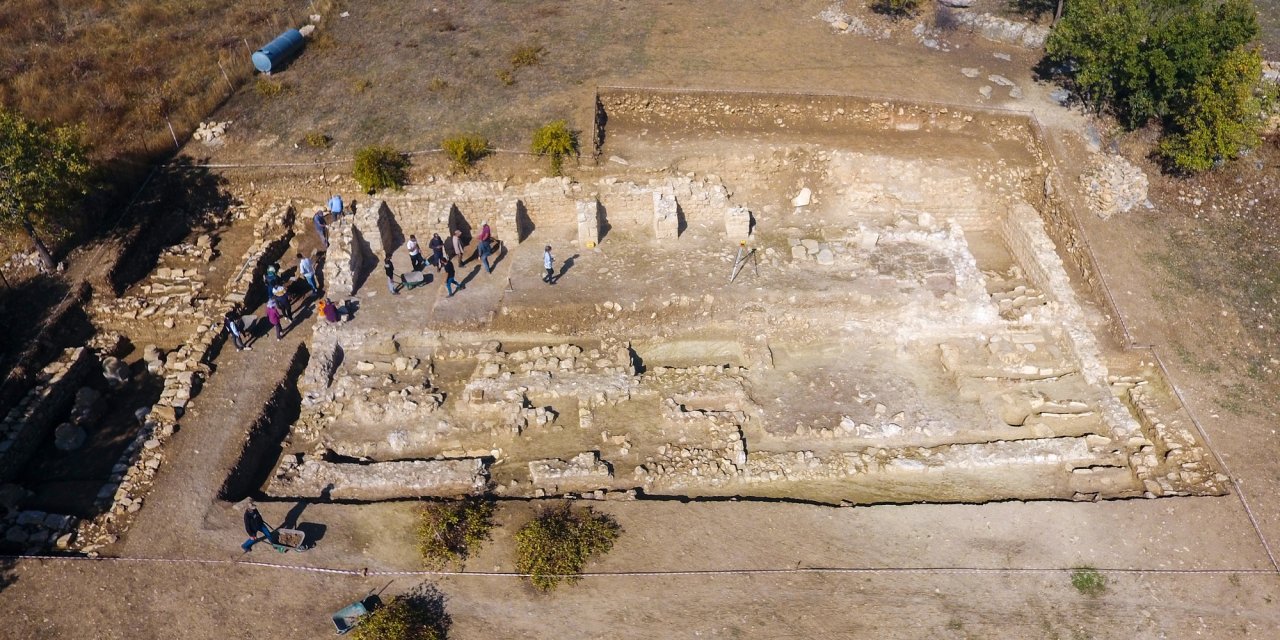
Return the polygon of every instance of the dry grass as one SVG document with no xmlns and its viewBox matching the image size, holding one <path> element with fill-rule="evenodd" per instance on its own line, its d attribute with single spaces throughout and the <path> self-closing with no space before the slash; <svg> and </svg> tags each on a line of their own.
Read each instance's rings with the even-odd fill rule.
<svg viewBox="0 0 1280 640">
<path fill-rule="evenodd" d="M 173 148 L 164 119 L 167 115 L 180 136 L 192 130 L 237 87 L 253 75 L 247 46 L 257 48 L 289 26 L 301 26 L 307 11 L 283 0 L 252 2 L 169 0 L 4 0 L 0 8 L 0 102 L 30 117 L 64 123 L 83 122 L 98 161 L 122 157 L 148 160 Z M 323 0 L 315 6 L 326 14 L 333 3 Z"/>
</svg>

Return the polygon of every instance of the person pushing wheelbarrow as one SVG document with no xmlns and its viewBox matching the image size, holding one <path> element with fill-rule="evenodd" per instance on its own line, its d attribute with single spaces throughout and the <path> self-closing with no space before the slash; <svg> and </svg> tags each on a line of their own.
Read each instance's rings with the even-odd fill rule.
<svg viewBox="0 0 1280 640">
<path fill-rule="evenodd" d="M 255 503 L 251 499 L 246 506 L 244 516 L 244 528 L 249 538 L 240 546 L 245 553 L 249 552 L 256 543 L 264 539 L 275 545 L 274 531 L 267 525 L 259 512 Z"/>
</svg>

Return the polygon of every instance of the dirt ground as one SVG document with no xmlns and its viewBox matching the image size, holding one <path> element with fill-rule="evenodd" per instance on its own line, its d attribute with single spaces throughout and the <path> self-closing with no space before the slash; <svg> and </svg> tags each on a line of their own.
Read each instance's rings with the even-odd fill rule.
<svg viewBox="0 0 1280 640">
<path fill-rule="evenodd" d="M 1269 147 L 1226 174 L 1186 182 L 1162 178 L 1148 165 L 1154 210 L 1099 219 L 1078 208 L 1078 216 L 1135 344 L 1153 345 L 1242 495 L 1087 503 L 1045 502 L 838 508 L 783 503 L 650 501 L 603 504 L 626 529 L 612 553 L 588 568 L 602 574 L 544 596 L 504 572 L 512 571 L 511 534 L 535 506 L 504 501 L 494 537 L 457 577 L 398 575 L 416 570 L 409 502 L 362 505 L 270 503 L 262 507 L 267 520 L 319 524 L 318 547 L 304 554 L 278 555 L 263 548 L 241 557 L 239 514 L 215 497 L 238 452 L 241 431 L 254 417 L 309 329 L 305 323 L 280 342 L 262 339 L 252 352 L 223 351 L 215 373 L 172 442 L 155 488 L 129 534 L 104 554 L 122 559 L 27 559 L 0 563 L 0 598 L 9 614 L 0 636 L 19 638 L 162 638 L 177 629 L 190 638 L 321 637 L 333 633 L 327 614 L 373 590 L 392 595 L 431 578 L 447 596 L 452 638 L 535 637 L 900 638 L 1270 638 L 1280 636 L 1280 577 L 1263 541 L 1280 540 L 1280 467 L 1275 463 L 1277 396 L 1276 263 L 1266 224 L 1277 209 L 1276 151 Z M 1079 201 L 1077 175 L 1085 169 L 1084 117 L 1047 101 L 1048 87 L 1030 80 L 1036 55 L 954 34 L 959 49 L 944 53 L 923 48 L 903 25 L 889 41 L 837 33 L 815 17 L 828 2 L 802 2 L 781 9 L 769 2 L 631 3 L 544 2 L 413 5 L 388 0 L 363 3 L 335 27 L 337 41 L 354 45 L 306 55 L 279 77 L 295 89 L 271 104 L 244 92 L 211 119 L 237 119 L 224 147 L 191 151 L 223 162 L 284 162 L 345 156 L 357 145 L 380 139 L 404 149 L 431 148 L 442 130 L 478 128 L 503 146 L 519 147 L 532 124 L 565 116 L 584 128 L 592 87 L 603 84 L 851 93 L 1032 110 L 1046 127 L 1068 197 Z M 520 69 L 509 88 L 493 78 L 510 48 L 528 41 L 531 32 L 547 50 L 544 64 Z M 986 101 L 961 67 L 1004 75 L 1023 87 L 1025 99 Z M 318 169 L 274 172 L 227 170 L 228 179 L 263 190 L 313 178 Z M 1071 587 L 1070 568 L 1098 566 L 1109 579 L 1105 594 L 1088 597 Z M 294 150 L 291 140 L 317 127 L 336 139 L 332 152 Z M 506 177 L 536 170 L 526 160 L 498 158 L 482 166 L 482 175 Z M 293 191 L 320 200 L 330 187 L 308 184 Z M 422 87 L 447 74 L 447 97 Z M 342 100 L 366 74 L 374 79 L 362 94 Z M 858 569 L 850 572 L 785 572 L 816 567 Z M 1141 147 L 1137 138 L 1120 141 L 1128 152 Z M 307 568 L 338 568 L 352 573 L 320 573 Z"/>
</svg>

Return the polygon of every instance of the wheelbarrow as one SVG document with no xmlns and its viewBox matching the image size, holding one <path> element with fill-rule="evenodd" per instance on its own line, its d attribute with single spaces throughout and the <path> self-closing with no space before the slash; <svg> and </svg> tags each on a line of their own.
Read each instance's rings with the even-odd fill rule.
<svg viewBox="0 0 1280 640">
<path fill-rule="evenodd" d="M 407 291 L 429 283 L 430 277 L 420 271 L 411 271 L 401 275 L 401 284 Z"/>
<path fill-rule="evenodd" d="M 286 553 L 290 551 L 300 552 L 305 551 L 312 547 L 306 543 L 305 532 L 296 529 L 282 528 L 276 528 L 274 532 L 273 540 L 269 540 L 275 550 L 280 553 Z"/>
<path fill-rule="evenodd" d="M 338 635 L 344 635 L 359 624 L 362 619 L 382 603 L 377 595 L 370 595 L 362 599 L 354 602 L 333 613 L 331 618 Z"/>
</svg>

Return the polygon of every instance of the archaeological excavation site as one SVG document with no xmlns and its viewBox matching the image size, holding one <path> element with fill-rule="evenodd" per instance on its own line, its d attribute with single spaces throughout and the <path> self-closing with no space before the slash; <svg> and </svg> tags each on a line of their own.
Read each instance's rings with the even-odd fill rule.
<svg viewBox="0 0 1280 640">
<path fill-rule="evenodd" d="M 243 371 L 214 357 L 230 350 L 217 319 L 237 304 L 259 305 L 254 289 L 269 262 L 294 260 L 290 243 L 310 235 L 319 195 L 258 185 L 255 203 L 220 213 L 235 234 L 205 236 L 164 252 L 159 268 L 111 307 L 90 314 L 97 338 L 57 359 L 4 421 L 3 470 L 29 470 L 1 479 L 28 504 L 6 524 L 8 544 L 21 550 L 97 550 L 120 535 L 163 469 L 163 453 L 210 376 L 276 376 L 278 389 L 253 423 L 224 425 L 243 437 L 217 499 L 390 501 L 486 494 L 502 499 L 677 500 L 777 500 L 829 505 L 1026 500 L 1095 500 L 1226 494 L 1229 486 L 1158 366 L 1128 348 L 1072 212 L 1057 196 L 1055 165 L 1036 123 L 1024 114 L 843 96 L 600 89 L 595 99 L 595 130 L 584 134 L 584 166 L 573 177 L 496 181 L 444 177 L 356 200 L 353 213 L 332 223 L 321 269 L 324 295 L 342 310 L 338 323 L 314 315 L 291 330 L 306 334 L 295 355 L 268 370 Z M 110 463 L 76 471 L 87 500 L 58 501 L 45 468 L 93 411 L 97 396 L 125 384 L 134 401 L 109 442 L 88 439 Z M 389 256 L 398 274 L 411 272 L 406 241 L 456 233 L 469 242 L 457 277 L 465 287 L 449 297 L 443 275 L 428 265 L 421 285 L 388 287 L 382 264 Z M 469 253 L 485 223 L 500 242 L 491 274 Z M 135 344 L 136 375 L 121 374 L 120 342 Z M 543 251 L 554 253 L 555 284 L 544 283 Z"/>
</svg>

